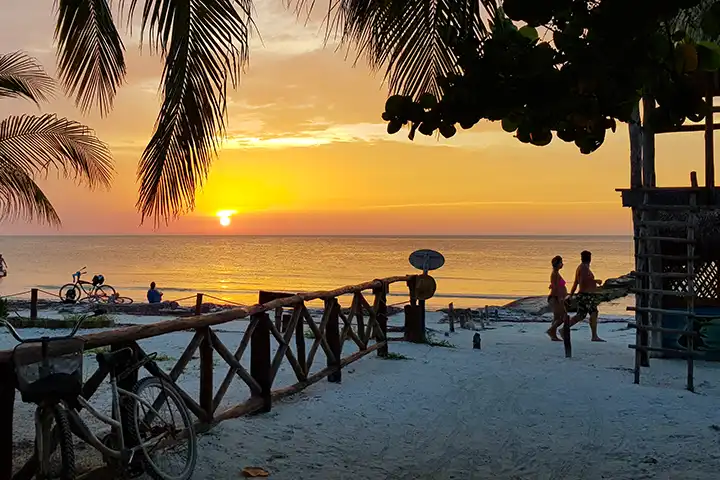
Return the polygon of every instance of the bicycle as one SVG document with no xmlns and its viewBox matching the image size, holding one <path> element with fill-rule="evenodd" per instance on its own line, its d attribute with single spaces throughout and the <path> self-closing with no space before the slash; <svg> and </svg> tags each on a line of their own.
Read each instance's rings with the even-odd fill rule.
<svg viewBox="0 0 720 480">
<path fill-rule="evenodd" d="M 127 347 L 116 351 L 97 353 L 96 358 L 101 370 L 90 378 L 100 384 L 109 374 L 112 399 L 112 413 L 110 417 L 96 410 L 82 395 L 82 370 L 85 340 L 74 337 L 83 321 L 92 315 L 85 315 L 78 321 L 69 336 L 22 339 L 9 321 L 0 320 L 19 343 L 15 348 L 12 355 L 18 387 L 23 402 L 37 405 L 35 413 L 35 458 L 38 467 L 36 478 L 44 480 L 75 480 L 75 458 L 72 433 L 99 451 L 109 467 L 117 472 L 116 478 L 127 476 L 132 477 L 145 473 L 158 480 L 187 480 L 192 476 L 197 460 L 196 436 L 189 411 L 173 385 L 157 377 L 147 377 L 138 381 L 130 392 L 118 386 L 119 382 L 155 358 L 155 353 L 137 361 L 133 348 Z M 170 457 L 164 448 L 187 446 L 180 473 L 169 473 L 160 467 L 161 461 Z M 87 426 L 78 413 L 82 407 L 101 422 L 111 427 L 111 432 L 100 440 Z M 158 426 L 151 425 L 154 420 L 162 418 L 161 411 L 166 405 L 171 414 L 172 426 L 162 420 Z M 182 425 L 178 429 L 170 407 L 171 401 L 176 406 Z M 152 388 L 157 388 L 160 392 L 147 401 L 141 395 Z M 125 412 L 125 418 L 121 414 L 121 405 Z M 59 451 L 59 458 L 52 456 Z M 97 310 L 93 316 L 103 313 Z"/>
<path fill-rule="evenodd" d="M 115 296 L 116 292 L 115 288 L 110 285 L 104 284 L 104 276 L 99 274 L 93 276 L 92 281 L 89 282 L 81 279 L 82 275 L 87 274 L 85 266 L 72 275 L 73 279 L 73 283 L 68 283 L 62 286 L 59 291 L 59 297 L 63 303 L 75 303 L 81 300 L 84 293 L 87 298 L 101 300 L 108 298 L 111 296 Z"/>
</svg>

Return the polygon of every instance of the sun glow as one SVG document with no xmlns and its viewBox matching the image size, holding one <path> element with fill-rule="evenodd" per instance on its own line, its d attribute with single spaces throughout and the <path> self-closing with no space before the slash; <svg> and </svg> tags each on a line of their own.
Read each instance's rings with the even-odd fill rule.
<svg viewBox="0 0 720 480">
<path fill-rule="evenodd" d="M 219 221 L 221 226 L 226 227 L 230 225 L 231 223 L 231 217 L 237 212 L 234 210 L 220 210 L 222 211 L 218 211 L 216 215 L 218 216 L 220 220 Z"/>
</svg>

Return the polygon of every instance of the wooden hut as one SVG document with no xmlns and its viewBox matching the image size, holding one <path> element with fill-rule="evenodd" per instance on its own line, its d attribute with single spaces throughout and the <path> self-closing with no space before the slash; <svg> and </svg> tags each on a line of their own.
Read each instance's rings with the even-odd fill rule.
<svg viewBox="0 0 720 480">
<path fill-rule="evenodd" d="M 704 124 L 695 124 L 654 132 L 647 127 L 631 126 L 631 188 L 621 190 L 623 206 L 632 208 L 635 241 L 636 305 L 628 309 L 635 312 L 637 335 L 635 344 L 630 347 L 635 349 L 635 383 L 639 383 L 641 368 L 649 366 L 649 357 L 685 357 L 688 366 L 687 389 L 694 391 L 694 358 L 720 359 L 720 335 L 716 336 L 716 322 L 720 325 L 720 191 L 715 186 L 714 147 L 713 132 L 720 124 L 713 123 L 713 113 L 720 112 L 720 108 L 713 106 L 713 97 L 720 94 L 717 74 L 705 79 L 707 112 Z M 705 185 L 698 185 L 696 172 L 690 172 L 690 185 L 683 187 L 657 187 L 655 180 L 655 134 L 691 131 L 705 133 Z M 644 98 L 643 102 L 644 118 L 656 107 L 653 98 Z"/>
</svg>

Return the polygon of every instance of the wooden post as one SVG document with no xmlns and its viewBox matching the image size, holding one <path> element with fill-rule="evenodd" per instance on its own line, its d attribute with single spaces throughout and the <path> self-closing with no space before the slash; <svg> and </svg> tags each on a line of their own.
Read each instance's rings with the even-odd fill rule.
<svg viewBox="0 0 720 480">
<path fill-rule="evenodd" d="M 713 73 L 708 73 L 707 78 L 706 96 L 707 112 L 705 119 L 705 182 L 707 189 L 715 188 L 714 148 L 713 101 Z"/>
<path fill-rule="evenodd" d="M 406 283 L 408 287 L 410 300 L 410 305 L 415 306 L 417 305 L 417 298 L 415 295 L 416 276 L 414 275 L 408 279 Z"/>
<path fill-rule="evenodd" d="M 197 315 L 201 315 L 202 314 L 203 294 L 204 293 L 197 293 L 196 298 L 195 314 Z"/>
<path fill-rule="evenodd" d="M 369 338 L 365 338 L 365 331 L 366 331 L 363 314 L 363 304 L 361 300 L 362 294 L 361 292 L 356 292 L 354 296 L 355 314 L 357 325 L 358 332 L 358 336 L 367 349 Z"/>
<path fill-rule="evenodd" d="M 330 310 L 325 330 L 326 339 L 330 349 L 335 357 L 335 362 L 328 358 L 327 365 L 329 367 L 339 366 L 342 355 L 342 345 L 340 339 L 340 328 L 339 321 L 340 305 L 336 298 L 332 298 L 325 301 L 325 308 Z M 340 383 L 342 379 L 342 373 L 340 369 L 328 376 L 328 381 L 332 383 Z"/>
<path fill-rule="evenodd" d="M 31 291 L 30 312 L 30 316 L 31 320 L 37 320 L 38 314 L 38 309 L 37 311 L 38 303 L 38 288 L 32 288 Z"/>
<path fill-rule="evenodd" d="M 213 372 L 214 368 L 213 361 L 213 350 L 211 332 L 209 327 L 204 327 L 197 330 L 202 335 L 203 339 L 199 347 L 200 363 L 200 406 L 208 414 L 208 420 L 211 420 L 213 416 L 213 397 L 214 389 Z M 198 294 L 200 300 L 203 294 Z"/>
<path fill-rule="evenodd" d="M 648 95 L 643 98 L 644 115 L 643 122 L 642 153 L 643 165 L 643 187 L 654 187 L 656 183 L 655 156 L 655 134 L 652 127 L 651 117 L 656 107 L 656 103 L 654 97 Z"/>
<path fill-rule="evenodd" d="M 643 132 L 640 120 L 639 102 L 632 111 L 631 122 L 628 126 L 629 130 L 630 150 L 630 184 L 631 188 L 638 188 L 642 186 L 642 154 Z"/>
<path fill-rule="evenodd" d="M 296 330 L 295 334 L 297 359 L 300 366 L 306 377 L 308 375 L 306 347 L 304 332 L 304 327 L 305 321 L 304 316 L 300 316 L 300 317 L 296 325 Z"/>
<path fill-rule="evenodd" d="M 388 357 L 387 334 L 387 324 L 388 320 L 387 311 L 387 291 L 388 285 L 383 283 L 383 286 L 374 290 L 374 294 L 378 300 L 377 320 L 382 336 L 386 340 L 386 345 L 378 350 L 378 357 Z M 380 341 L 381 334 L 376 336 L 376 341 Z"/>
<path fill-rule="evenodd" d="M 421 306 L 406 305 L 404 308 L 405 317 L 404 336 L 406 341 L 417 343 L 427 343 L 425 328 L 423 328 L 421 316 Z"/>
<path fill-rule="evenodd" d="M 270 336 L 271 334 L 269 325 L 270 319 L 268 313 L 259 313 L 253 316 L 253 321 L 257 322 L 251 338 L 251 359 L 250 372 L 252 377 L 257 381 L 261 388 L 261 396 L 263 400 L 263 407 L 260 412 L 266 413 L 271 411 L 271 392 L 272 384 L 271 380 L 272 376 L 271 371 L 271 347 Z"/>
<path fill-rule="evenodd" d="M 15 391 L 15 376 L 13 367 L 11 362 L 0 364 L 0 480 L 9 480 L 12 478 L 13 465 L 13 426 Z"/>
<path fill-rule="evenodd" d="M 691 187 L 696 188 L 698 187 L 697 171 L 691 171 L 690 173 L 690 177 Z"/>
<path fill-rule="evenodd" d="M 572 356 L 571 336 L 570 319 L 569 315 L 566 314 L 564 323 L 563 324 L 563 339 L 565 354 L 565 358 L 571 358 Z"/>
<path fill-rule="evenodd" d="M 454 304 L 451 302 L 449 305 L 448 319 L 449 323 L 449 329 L 450 333 L 455 332 L 454 317 Z"/>
</svg>

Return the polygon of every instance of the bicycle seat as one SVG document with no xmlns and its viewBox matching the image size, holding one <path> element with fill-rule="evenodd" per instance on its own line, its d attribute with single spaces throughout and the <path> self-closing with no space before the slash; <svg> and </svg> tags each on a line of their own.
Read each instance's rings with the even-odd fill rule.
<svg viewBox="0 0 720 480">
<path fill-rule="evenodd" d="M 108 366 L 112 368 L 117 368 L 125 365 L 133 361 L 135 355 L 133 349 L 128 347 L 112 352 L 101 352 L 96 355 L 96 359 L 99 364 Z"/>
</svg>

